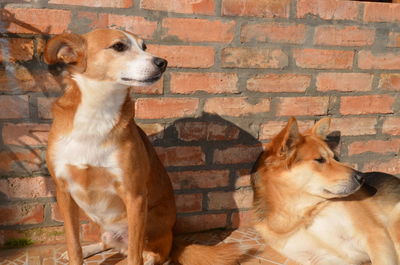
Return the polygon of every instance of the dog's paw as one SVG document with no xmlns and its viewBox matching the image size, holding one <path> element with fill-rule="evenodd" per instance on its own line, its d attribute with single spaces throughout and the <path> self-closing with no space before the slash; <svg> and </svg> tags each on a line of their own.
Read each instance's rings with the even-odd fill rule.
<svg viewBox="0 0 400 265">
<path fill-rule="evenodd" d="M 69 261 L 67 260 L 69 260 L 68 252 L 67 251 L 63 252 L 60 256 L 60 259 L 65 260 Z"/>
</svg>

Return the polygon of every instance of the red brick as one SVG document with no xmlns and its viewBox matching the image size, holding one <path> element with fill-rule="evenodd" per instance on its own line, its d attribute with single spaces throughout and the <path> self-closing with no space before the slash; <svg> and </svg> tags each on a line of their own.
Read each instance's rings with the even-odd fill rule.
<svg viewBox="0 0 400 265">
<path fill-rule="evenodd" d="M 400 5 L 396 5 L 396 4 L 391 5 L 384 3 L 365 3 L 364 6 L 364 18 L 363 18 L 365 22 L 391 22 L 393 23 L 400 22 Z"/>
<path fill-rule="evenodd" d="M 218 228 L 222 228 L 226 226 L 227 216 L 224 212 L 223 214 L 208 214 L 189 216 L 178 216 L 177 223 L 175 228 L 177 233 L 186 233 L 204 231 Z"/>
<path fill-rule="evenodd" d="M 251 177 L 250 170 L 248 169 L 240 169 L 242 170 L 237 170 L 236 173 L 235 187 L 236 189 L 246 187 L 250 187 L 251 185 Z"/>
<path fill-rule="evenodd" d="M 35 145 L 43 145 L 47 144 L 47 139 L 50 126 L 49 124 L 20 123 L 16 124 L 8 123 L 3 126 L 3 133 L 2 131 L 3 141 L 5 144 L 14 145 L 30 146 Z"/>
<path fill-rule="evenodd" d="M 215 94 L 226 93 L 234 93 L 238 92 L 237 84 L 238 80 L 237 74 L 233 73 L 209 73 L 171 72 L 170 89 L 172 93 L 185 94 L 191 94 L 199 91 L 203 91 L 209 93 Z"/>
<path fill-rule="evenodd" d="M 211 210 L 234 209 L 251 208 L 253 200 L 253 191 L 250 189 L 239 189 L 235 191 L 224 192 L 226 191 L 208 192 L 208 209 Z"/>
<path fill-rule="evenodd" d="M 265 98 L 253 99 L 245 97 L 231 97 L 227 98 L 223 97 L 221 98 L 210 98 L 206 100 L 204 107 L 204 111 L 210 113 L 214 113 L 220 115 L 237 117 L 256 114 L 261 113 L 269 112 L 270 108 L 270 98 Z"/>
<path fill-rule="evenodd" d="M 23 238 L 32 240 L 36 244 L 54 244 L 65 243 L 64 227 L 60 226 L 55 227 L 42 227 L 30 229 L 26 229 L 10 230 L 11 229 L 0 230 L 0 245 L 3 245 L 6 241 L 15 239 L 19 239 Z M 44 262 L 43 262 L 43 264 L 49 264 Z"/>
<path fill-rule="evenodd" d="M 304 18 L 309 15 L 318 17 L 319 18 L 327 20 L 356 20 L 359 13 L 358 9 L 359 5 L 357 2 L 346 1 L 332 0 L 297 0 L 297 18 Z"/>
<path fill-rule="evenodd" d="M 400 135 L 400 118 L 396 117 L 388 117 L 386 118 L 385 119 L 382 127 L 382 131 L 384 134 L 395 135 Z"/>
<path fill-rule="evenodd" d="M 187 189 L 205 189 L 210 188 L 225 187 L 229 185 L 229 170 L 202 170 L 200 171 L 185 171 L 169 172 L 169 174 L 174 190 Z"/>
<path fill-rule="evenodd" d="M 181 41 L 190 42 L 210 42 L 229 43 L 233 40 L 234 36 L 234 30 L 236 22 L 232 21 L 210 20 L 204 19 L 182 18 L 165 18 L 162 23 L 162 26 L 164 30 L 164 34 L 162 35 L 162 39 L 174 39 L 176 38 Z"/>
<path fill-rule="evenodd" d="M 376 160 L 374 160 L 364 165 L 363 170 L 364 171 L 369 171 L 369 172 L 373 171 L 384 172 L 390 174 L 400 174 L 400 159 L 397 157 L 388 161 Z"/>
<path fill-rule="evenodd" d="M 383 90 L 398 91 L 400 91 L 400 74 L 381 74 L 380 76 L 379 85 L 378 87 Z"/>
<path fill-rule="evenodd" d="M 276 116 L 292 116 L 313 115 L 326 115 L 328 111 L 329 105 L 329 98 L 327 97 L 283 97 L 278 99 L 279 101 L 277 107 L 277 111 Z"/>
<path fill-rule="evenodd" d="M 227 125 L 215 123 L 198 121 L 194 121 L 190 122 L 177 122 L 175 125 L 178 135 L 178 139 L 185 141 L 198 141 L 202 140 L 213 141 L 219 141 L 234 140 L 238 139 L 240 132 L 238 128 L 232 125 Z"/>
<path fill-rule="evenodd" d="M 159 95 L 163 94 L 164 90 L 163 83 L 163 76 L 160 80 L 153 84 L 149 86 L 137 86 L 131 87 L 131 92 L 135 93 L 136 94 L 146 94 Z"/>
<path fill-rule="evenodd" d="M 317 90 L 322 91 L 340 91 L 344 92 L 361 91 L 369 91 L 372 89 L 373 75 L 366 73 L 319 73 L 317 76 L 316 87 L 317 85 Z"/>
<path fill-rule="evenodd" d="M 147 124 L 141 123 L 136 124 L 145 132 L 148 137 L 155 137 L 162 138 L 164 134 L 165 126 L 164 124 L 154 123 Z"/>
<path fill-rule="evenodd" d="M 6 95 L 0 95 L 0 107 L 2 110 L 0 113 L 0 119 L 11 119 L 28 118 L 29 114 L 29 107 L 28 96 Z"/>
<path fill-rule="evenodd" d="M 168 67 L 189 68 L 208 68 L 214 65 L 215 55 L 215 51 L 213 47 L 193 46 L 182 46 L 172 45 L 168 46 L 158 45 L 148 45 L 148 51 L 153 54 L 159 57 L 164 58 L 168 61 Z"/>
<path fill-rule="evenodd" d="M 367 28 L 362 28 L 355 26 L 346 26 L 342 27 L 334 26 L 319 26 L 315 29 L 314 44 L 319 45 L 349 46 L 365 46 L 374 44 L 375 34 L 375 30 Z"/>
<path fill-rule="evenodd" d="M 387 46 L 390 47 L 400 47 L 400 32 L 390 32 L 389 35 L 388 43 Z"/>
<path fill-rule="evenodd" d="M 237 145 L 237 146 L 230 147 L 223 149 L 215 149 L 213 156 L 213 162 L 216 164 L 230 164 L 249 163 L 253 163 L 261 152 L 262 150 L 260 146 Z"/>
<path fill-rule="evenodd" d="M 283 43 L 300 44 L 304 43 L 307 27 L 303 24 L 294 24 L 272 23 L 263 23 L 261 24 L 246 24 L 242 26 L 241 33 L 241 42 L 248 42 L 255 41 L 260 42 Z"/>
<path fill-rule="evenodd" d="M 254 218 L 252 210 L 249 210 L 245 211 L 233 212 L 231 218 L 232 228 L 247 227 L 252 227 Z M 292 263 L 287 263 L 290 264 Z"/>
<path fill-rule="evenodd" d="M 127 8 L 132 7 L 133 3 L 133 0 L 112 0 L 114 1 L 106 0 L 88 0 L 84 1 L 78 0 L 49 0 L 48 4 L 56 4 L 69 5 L 80 6 L 97 7 L 101 7 L 122 8 Z"/>
<path fill-rule="evenodd" d="M 44 206 L 41 204 L 32 205 L 34 204 L 18 204 L 16 205 L 12 205 L 6 206 L 4 205 L 0 206 L 0 225 L 8 225 L 29 224 L 38 224 L 43 222 L 44 218 Z"/>
<path fill-rule="evenodd" d="M 0 179 L 0 192 L 8 198 L 28 198 L 51 197 L 55 197 L 55 188 L 54 184 L 50 178 L 42 177 L 33 177 L 19 178 L 21 177 L 14 178 Z"/>
<path fill-rule="evenodd" d="M 29 39 L 15 38 L 6 39 L 8 38 L 3 38 L 3 42 L 0 43 L 0 49 L 4 52 L 0 53 L 0 61 L 6 62 L 25 61 L 32 60 L 34 51 L 33 46 L 33 40 Z"/>
<path fill-rule="evenodd" d="M 287 122 L 285 121 L 268 121 L 268 122 L 261 124 L 259 135 L 259 139 L 262 140 L 270 140 L 275 136 L 286 126 Z M 299 128 L 301 132 L 303 132 L 307 130 L 313 126 L 314 122 L 312 121 L 305 121 L 299 120 L 298 123 Z"/>
<path fill-rule="evenodd" d="M 400 68 L 400 53 L 379 53 L 374 54 L 370 51 L 360 51 L 358 55 L 358 65 L 360 69 L 376 69 L 395 70 L 399 70 Z"/>
<path fill-rule="evenodd" d="M 295 62 L 298 67 L 304 68 L 327 69 L 351 69 L 353 64 L 354 52 L 352 51 L 328 50 L 316 49 L 294 49 L 294 56 Z"/>
<path fill-rule="evenodd" d="M 199 103 L 198 99 L 188 98 L 141 98 L 136 100 L 136 107 L 135 118 L 150 119 L 176 118 L 194 115 L 198 107 Z"/>
<path fill-rule="evenodd" d="M 395 97 L 388 95 L 366 95 L 364 96 L 349 96 L 341 97 L 340 113 L 344 115 L 355 114 L 366 114 L 387 113 L 393 113 L 393 109 L 395 101 Z"/>
<path fill-rule="evenodd" d="M 156 147 L 157 154 L 162 162 L 166 167 L 171 166 L 184 166 L 201 165 L 205 165 L 205 155 L 202 150 L 200 146 L 178 146 L 174 147 Z"/>
<path fill-rule="evenodd" d="M 230 47 L 222 49 L 221 60 L 222 67 L 233 68 L 277 68 L 281 69 L 288 66 L 288 57 L 281 49 L 259 48 L 239 48 Z"/>
<path fill-rule="evenodd" d="M 175 197 L 175 201 L 178 213 L 189 212 L 198 212 L 202 210 L 202 199 L 203 197 L 201 193 L 197 193 L 195 194 L 176 194 Z"/>
<path fill-rule="evenodd" d="M 198 0 L 194 1 L 180 0 L 169 1 L 149 0 L 140 0 L 140 8 L 152 10 L 157 10 L 161 11 L 170 12 L 190 14 L 196 14 L 215 15 L 215 4 L 214 0 Z"/>
<path fill-rule="evenodd" d="M 100 226 L 95 223 L 91 221 L 89 223 L 81 225 L 82 235 L 82 240 L 84 241 L 95 242 L 99 242 L 101 239 L 101 230 Z"/>
<path fill-rule="evenodd" d="M 310 85 L 311 79 L 311 75 L 291 74 L 259 74 L 247 80 L 247 89 L 252 91 L 265 92 L 305 92 Z"/>
<path fill-rule="evenodd" d="M 37 97 L 38 109 L 38 115 L 40 119 L 53 119 L 51 109 L 52 105 L 57 98 L 51 97 L 39 97 L 38 99 Z"/>
<path fill-rule="evenodd" d="M 59 222 L 63 222 L 64 221 L 63 216 L 57 203 L 53 203 L 51 206 L 51 216 L 52 220 Z M 90 221 L 89 217 L 87 217 L 87 216 L 82 209 L 79 209 L 79 220 L 82 221 Z"/>
<path fill-rule="evenodd" d="M 353 117 L 349 118 L 332 118 L 331 131 L 340 131 L 342 136 L 346 136 L 369 135 L 375 135 L 376 131 L 377 119 L 374 117 Z"/>
<path fill-rule="evenodd" d="M 59 34 L 67 30 L 69 24 L 71 20 L 71 12 L 66 10 L 45 9 L 23 8 L 5 8 L 3 10 L 4 14 L 9 14 L 2 17 L 3 22 L 6 26 L 6 30 L 11 33 L 36 33 Z M 16 20 L 19 23 L 15 23 Z"/>
<path fill-rule="evenodd" d="M 147 39 L 152 39 L 157 28 L 157 22 L 148 20 L 146 18 L 137 16 L 127 16 L 119 15 L 107 14 L 108 27 L 117 28 L 122 28 L 137 35 L 142 38 Z"/>
<path fill-rule="evenodd" d="M 268 18 L 289 18 L 290 0 L 222 0 L 222 15 L 227 16 L 252 16 Z"/>
<path fill-rule="evenodd" d="M 400 139 L 393 139 L 391 140 L 376 140 L 362 141 L 352 142 L 348 147 L 348 155 L 355 155 L 369 152 L 380 153 L 396 153 L 399 151 L 400 147 Z"/>
<path fill-rule="evenodd" d="M 36 172 L 40 170 L 43 163 L 42 159 L 41 150 L 30 147 L 29 149 L 15 148 L 8 150 L 0 151 L 0 173 L 3 175 L 30 175 L 34 172 Z"/>
</svg>

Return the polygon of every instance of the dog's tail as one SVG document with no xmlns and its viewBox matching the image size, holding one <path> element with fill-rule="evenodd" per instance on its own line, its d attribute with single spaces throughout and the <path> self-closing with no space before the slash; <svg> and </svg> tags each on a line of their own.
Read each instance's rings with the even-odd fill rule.
<svg viewBox="0 0 400 265">
<path fill-rule="evenodd" d="M 238 260 L 244 255 L 247 249 L 243 247 L 236 243 L 230 243 L 222 244 L 211 246 L 188 243 L 183 240 L 175 238 L 171 256 L 172 260 L 174 264 L 187 265 L 232 265 L 237 264 Z"/>
</svg>

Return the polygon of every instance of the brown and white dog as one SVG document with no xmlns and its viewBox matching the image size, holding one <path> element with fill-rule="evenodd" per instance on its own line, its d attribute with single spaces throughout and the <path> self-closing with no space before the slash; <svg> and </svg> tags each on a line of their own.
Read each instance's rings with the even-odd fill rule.
<svg viewBox="0 0 400 265">
<path fill-rule="evenodd" d="M 308 133 L 300 134 L 295 118 L 291 118 L 286 126 L 271 142 L 259 159 L 252 177 L 254 189 L 255 226 L 269 246 L 303 265 L 358 265 L 369 261 L 374 265 L 397 265 L 400 248 L 400 180 L 393 176 L 381 173 L 373 173 L 363 174 L 335 160 L 333 153 L 325 141 L 330 125 L 330 118 L 321 119 Z"/>
<path fill-rule="evenodd" d="M 50 39 L 45 48 L 44 57 L 46 64 L 64 63 L 69 73 L 65 78 L 67 85 L 64 95 L 55 102 L 52 109 L 54 119 L 48 140 L 47 163 L 50 172 L 56 184 L 57 201 L 64 217 L 68 255 L 70 264 L 82 264 L 83 258 L 109 248 L 116 248 L 127 255 L 128 264 L 164 264 L 171 260 L 187 265 L 218 264 L 232 264 L 241 255 L 238 247 L 233 244 L 206 246 L 179 244 L 173 247 L 173 230 L 176 212 L 173 192 L 169 178 L 146 135 L 134 122 L 134 104 L 129 95 L 129 86 L 147 86 L 160 79 L 167 66 L 167 61 L 147 53 L 143 41 L 130 33 L 118 30 L 100 29 L 83 35 L 71 34 L 62 34 Z M 94 221 L 102 227 L 102 243 L 81 247 L 79 239 L 79 226 L 78 211 L 79 207 Z"/>
</svg>

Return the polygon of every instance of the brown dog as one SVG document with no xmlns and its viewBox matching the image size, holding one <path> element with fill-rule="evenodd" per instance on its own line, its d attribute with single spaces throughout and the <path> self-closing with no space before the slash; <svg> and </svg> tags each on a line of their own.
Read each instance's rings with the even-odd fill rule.
<svg viewBox="0 0 400 265">
<path fill-rule="evenodd" d="M 181 245 L 173 248 L 172 253 L 173 236 L 172 229 L 175 223 L 176 212 L 172 187 L 167 174 L 145 134 L 133 121 L 134 105 L 129 95 L 129 86 L 146 86 L 158 80 L 166 69 L 167 61 L 147 53 L 143 41 L 130 33 L 118 30 L 105 29 L 94 31 L 83 35 L 71 34 L 61 34 L 50 40 L 45 48 L 44 59 L 48 64 L 65 63 L 69 73 L 65 78 L 67 87 L 64 95 L 55 102 L 52 109 L 54 118 L 48 141 L 47 164 L 57 188 L 57 200 L 64 217 L 68 253 L 70 264 L 82 264 L 83 258 L 109 248 L 115 248 L 128 255 L 128 264 L 142 265 L 145 258 L 145 264 L 164 264 L 171 258 L 182 264 L 194 265 L 207 264 L 231 264 L 241 255 L 236 245 L 229 244 L 212 247 L 195 245 Z M 102 242 L 81 248 L 79 238 L 78 206 L 92 219 L 103 229 Z"/>
<path fill-rule="evenodd" d="M 393 176 L 385 174 L 363 174 L 335 160 L 333 152 L 324 141 L 329 129 L 330 119 L 326 118 L 316 123 L 312 130 L 303 135 L 299 133 L 296 120 L 292 117 L 287 125 L 272 141 L 259 159 L 252 177 L 255 193 L 255 227 L 270 246 L 290 258 L 304 265 L 356 265 L 371 261 L 373 265 L 397 265 L 400 246 L 400 181 Z M 374 188 L 375 194 L 369 192 Z"/>
</svg>

